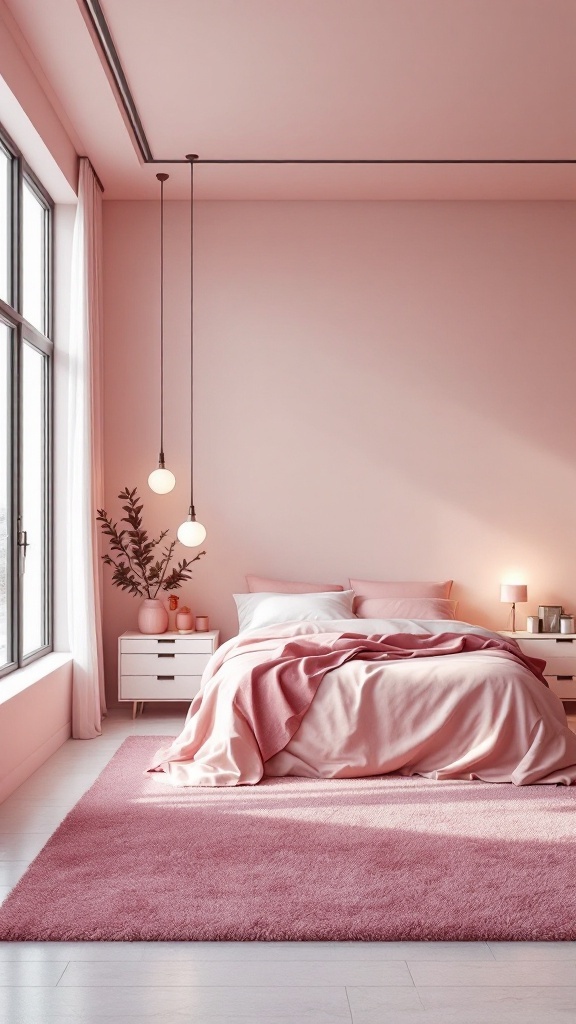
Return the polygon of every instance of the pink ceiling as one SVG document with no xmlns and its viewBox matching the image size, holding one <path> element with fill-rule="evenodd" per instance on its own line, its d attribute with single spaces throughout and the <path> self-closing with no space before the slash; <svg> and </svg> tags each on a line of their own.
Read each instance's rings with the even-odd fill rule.
<svg viewBox="0 0 576 1024">
<path fill-rule="evenodd" d="M 553 159 L 576 159 L 576 64 L 573 45 L 576 34 L 575 0 L 167 0 L 100 0 L 154 157 L 175 159 L 195 150 L 201 158 Z M 289 166 L 204 166 L 196 174 L 198 199 L 576 199 L 576 166 Z M 99 54 L 81 12 L 81 0 L 7 0 L 73 128 L 104 182 L 107 199 L 157 197 L 156 168 L 140 162 Z M 168 168 L 167 199 L 188 195 L 188 168 Z"/>
</svg>

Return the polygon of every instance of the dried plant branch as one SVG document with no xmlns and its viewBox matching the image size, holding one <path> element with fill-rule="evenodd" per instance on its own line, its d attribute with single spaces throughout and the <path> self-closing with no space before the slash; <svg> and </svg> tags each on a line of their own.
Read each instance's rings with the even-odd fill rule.
<svg viewBox="0 0 576 1024">
<path fill-rule="evenodd" d="M 155 551 L 168 534 L 168 530 L 162 531 L 158 537 L 151 539 L 143 525 L 142 513 L 143 506 L 135 488 L 130 491 L 127 487 L 117 496 L 122 503 L 122 509 L 126 514 L 120 522 L 127 524 L 128 529 L 118 529 L 118 524 L 112 521 L 104 509 L 98 509 L 96 519 L 100 524 L 103 535 L 107 537 L 110 549 L 117 557 L 107 554 L 102 556 L 104 563 L 113 567 L 112 583 L 125 591 L 141 596 L 156 597 L 160 590 L 169 591 L 179 589 L 183 583 L 192 578 L 191 565 L 207 553 L 203 551 L 190 560 L 183 560 L 168 574 L 168 569 L 173 557 L 176 541 L 172 541 L 163 547 L 160 557 L 155 556 Z"/>
</svg>

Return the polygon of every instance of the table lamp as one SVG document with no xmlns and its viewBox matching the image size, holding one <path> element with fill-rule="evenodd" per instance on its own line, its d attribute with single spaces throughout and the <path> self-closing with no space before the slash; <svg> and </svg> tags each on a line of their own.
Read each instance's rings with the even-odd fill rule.
<svg viewBox="0 0 576 1024">
<path fill-rule="evenodd" d="M 517 602 L 522 603 L 527 601 L 527 585 L 523 584 L 501 584 L 500 589 L 500 601 L 503 603 L 511 603 L 512 621 L 512 632 L 515 632 L 515 606 Z"/>
</svg>

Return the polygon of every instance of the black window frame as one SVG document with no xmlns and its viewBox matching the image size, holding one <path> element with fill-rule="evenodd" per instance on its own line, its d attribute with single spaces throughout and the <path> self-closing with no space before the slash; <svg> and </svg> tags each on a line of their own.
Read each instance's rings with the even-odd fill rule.
<svg viewBox="0 0 576 1024">
<path fill-rule="evenodd" d="M 10 546 L 8 555 L 12 588 L 7 613 L 9 662 L 0 669 L 0 678 L 43 657 L 53 649 L 53 472 L 54 376 L 54 202 L 6 131 L 0 126 L 0 145 L 8 154 L 12 162 L 9 234 L 9 258 L 10 287 L 7 301 L 0 298 L 0 320 L 11 329 L 10 374 L 11 387 L 9 472 L 10 488 L 8 507 Z M 22 364 L 25 345 L 30 345 L 45 358 L 44 403 L 44 595 L 43 644 L 28 655 L 23 655 L 23 584 L 20 569 L 24 554 L 22 530 L 27 528 L 22 518 L 23 430 L 24 409 Z M 23 317 L 23 194 L 25 182 L 45 209 L 43 262 L 44 270 L 44 333 Z"/>
</svg>

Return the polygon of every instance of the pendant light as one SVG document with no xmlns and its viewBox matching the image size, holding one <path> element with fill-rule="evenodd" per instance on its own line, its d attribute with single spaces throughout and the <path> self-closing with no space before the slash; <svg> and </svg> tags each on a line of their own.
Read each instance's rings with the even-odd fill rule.
<svg viewBox="0 0 576 1024">
<path fill-rule="evenodd" d="M 194 466 L 193 468 L 194 444 L 193 421 L 194 417 L 194 389 L 193 385 L 194 373 L 193 353 L 194 349 L 194 251 L 194 163 L 199 157 L 195 154 L 190 154 L 185 157 L 190 163 L 190 505 L 187 519 L 179 527 L 177 533 L 178 540 L 185 546 L 196 547 L 203 543 L 206 536 L 206 529 L 201 523 L 197 522 L 194 507 L 193 484 Z"/>
<path fill-rule="evenodd" d="M 148 478 L 148 484 L 153 491 L 159 494 L 169 493 L 175 486 L 175 478 L 171 471 L 165 468 L 163 435 L 164 431 L 164 183 L 170 175 L 163 173 L 155 175 L 160 183 L 160 446 L 158 468 L 152 471 Z"/>
</svg>

